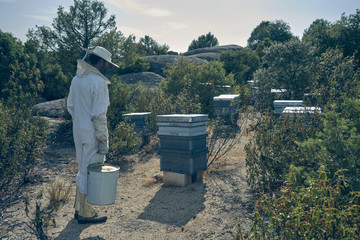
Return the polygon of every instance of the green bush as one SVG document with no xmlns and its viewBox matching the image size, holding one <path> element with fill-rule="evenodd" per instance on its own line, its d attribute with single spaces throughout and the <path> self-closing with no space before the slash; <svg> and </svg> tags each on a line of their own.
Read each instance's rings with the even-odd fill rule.
<svg viewBox="0 0 360 240">
<path fill-rule="evenodd" d="M 233 74 L 226 75 L 226 73 L 221 62 L 215 61 L 204 64 L 198 65 L 194 63 L 191 63 L 181 58 L 175 65 L 165 70 L 166 78 L 162 81 L 161 86 L 162 90 L 167 94 L 176 97 L 182 92 L 186 91 L 189 98 L 193 98 L 192 102 L 200 102 L 201 106 L 201 113 L 212 115 L 212 105 L 213 97 L 225 93 L 226 89 L 221 86 L 228 85 L 233 86 L 234 83 Z"/>
<path fill-rule="evenodd" d="M 262 190 L 270 190 L 275 189 L 283 184 L 289 171 L 291 163 L 297 167 L 304 167 L 303 181 L 305 181 L 307 173 L 311 173 L 311 171 L 318 168 L 318 163 L 313 159 L 304 157 L 304 153 L 300 149 L 298 144 L 305 141 L 310 138 L 315 136 L 317 130 L 320 126 L 320 114 L 307 114 L 298 117 L 286 116 L 280 117 L 275 124 L 272 116 L 268 115 L 258 128 L 254 138 L 250 143 L 245 146 L 246 153 L 247 179 L 248 184 L 254 189 L 259 188 Z"/>
<path fill-rule="evenodd" d="M 331 179 L 340 168 L 346 169 L 349 171 L 344 172 L 349 185 L 356 190 L 360 190 L 360 117 L 360 100 L 352 98 L 345 99 L 343 104 L 332 105 L 333 110 L 324 112 L 322 119 L 322 128 L 319 129 L 316 135 L 304 142 L 298 144 L 303 154 L 304 158 L 320 163 L 326 166 L 329 171 L 329 176 Z"/>
<path fill-rule="evenodd" d="M 36 117 L 32 117 L 32 112 L 27 108 L 25 106 L 23 110 L 21 106 L 12 107 L 6 106 L 0 102 L 0 142 L 1 140 L 0 149 L 0 189 L 7 186 L 15 176 L 21 176 L 25 182 L 26 181 L 31 171 L 38 162 L 42 154 L 42 149 L 44 148 L 46 139 L 46 123 L 41 119 Z"/>
<path fill-rule="evenodd" d="M 266 194 L 262 194 L 256 202 L 254 211 L 251 218 L 252 222 L 250 229 L 243 232 L 239 223 L 234 239 L 357 239 L 360 235 L 360 192 L 351 192 L 347 185 L 343 173 L 343 169 L 338 171 L 334 182 L 327 177 L 325 167 L 321 166 L 315 177 L 311 179 L 308 186 L 295 187 L 293 183 L 296 179 L 294 177 L 293 171 L 290 171 L 290 176 L 287 180 L 286 184 L 282 186 L 278 193 L 270 195 Z"/>
<path fill-rule="evenodd" d="M 134 124 L 129 124 L 125 122 L 120 122 L 115 129 L 110 131 L 109 135 L 110 143 L 109 142 L 110 148 L 108 156 L 111 162 L 116 162 L 124 155 L 130 154 L 134 153 L 138 151 L 141 145 L 141 137 L 134 130 Z"/>
</svg>

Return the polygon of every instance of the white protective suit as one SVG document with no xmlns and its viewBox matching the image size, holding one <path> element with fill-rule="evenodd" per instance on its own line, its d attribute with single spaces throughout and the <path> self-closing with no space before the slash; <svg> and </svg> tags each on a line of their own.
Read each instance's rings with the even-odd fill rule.
<svg viewBox="0 0 360 240">
<path fill-rule="evenodd" d="M 76 177 L 76 184 L 81 194 L 87 194 L 87 168 L 90 163 L 103 162 L 105 161 L 105 155 L 98 154 L 99 150 L 99 146 L 108 146 L 108 134 L 106 114 L 109 103 L 110 105 L 107 83 L 111 82 L 95 68 L 82 60 L 78 60 L 77 71 L 76 75 L 72 81 L 67 102 L 67 108 L 73 119 L 73 133 L 76 150 L 76 155 L 79 171 Z M 106 152 L 101 153 L 106 155 Z"/>
</svg>

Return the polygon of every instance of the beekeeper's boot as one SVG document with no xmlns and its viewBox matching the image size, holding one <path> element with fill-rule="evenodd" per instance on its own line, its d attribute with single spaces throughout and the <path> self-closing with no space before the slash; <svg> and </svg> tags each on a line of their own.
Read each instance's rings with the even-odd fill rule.
<svg viewBox="0 0 360 240">
<path fill-rule="evenodd" d="M 78 219 L 80 207 L 79 193 L 80 194 L 78 186 L 76 186 L 76 193 L 74 206 L 75 210 L 74 217 L 76 219 Z"/>
<path fill-rule="evenodd" d="M 99 217 L 96 212 L 92 207 L 87 201 L 87 195 L 79 192 L 79 198 L 80 206 L 78 218 L 78 222 L 79 224 L 94 223 L 101 223 L 106 222 L 107 218 L 106 216 Z"/>
</svg>

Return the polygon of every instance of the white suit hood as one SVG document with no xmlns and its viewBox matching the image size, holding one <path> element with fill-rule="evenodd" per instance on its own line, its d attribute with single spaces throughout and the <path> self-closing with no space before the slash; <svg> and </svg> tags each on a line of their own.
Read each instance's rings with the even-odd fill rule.
<svg viewBox="0 0 360 240">
<path fill-rule="evenodd" d="M 97 69 L 86 62 L 82 60 L 78 59 L 77 62 L 77 69 L 76 76 L 82 77 L 91 73 L 97 74 L 98 75 L 102 78 L 104 79 L 107 84 L 111 84 L 110 80 L 105 76 Z"/>
</svg>

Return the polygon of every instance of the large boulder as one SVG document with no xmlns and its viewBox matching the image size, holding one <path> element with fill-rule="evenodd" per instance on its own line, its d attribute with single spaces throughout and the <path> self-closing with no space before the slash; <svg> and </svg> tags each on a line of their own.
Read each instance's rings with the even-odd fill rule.
<svg viewBox="0 0 360 240">
<path fill-rule="evenodd" d="M 151 89 L 156 88 L 158 87 L 163 77 L 153 72 L 141 72 L 139 73 L 132 73 L 121 75 L 120 77 L 123 82 L 127 84 L 135 84 L 139 82 L 141 85 L 147 87 Z"/>
<path fill-rule="evenodd" d="M 184 56 L 190 56 L 198 58 L 209 61 L 214 61 L 219 59 L 221 52 L 228 50 L 235 50 L 233 51 L 241 50 L 244 48 L 238 45 L 225 45 L 223 46 L 212 47 L 195 49 L 184 53 Z"/>
<path fill-rule="evenodd" d="M 35 109 L 34 110 L 36 115 L 41 116 L 49 117 L 50 118 L 54 118 L 71 119 L 71 117 L 67 110 L 66 104 L 66 99 L 60 99 L 56 100 L 50 101 L 40 103 L 35 105 Z"/>
<path fill-rule="evenodd" d="M 184 56 L 190 56 L 198 54 L 207 53 L 220 53 L 227 50 L 241 50 L 244 48 L 238 45 L 232 44 L 230 45 L 225 45 L 221 46 L 204 48 L 200 48 L 192 50 L 189 51 L 184 53 Z"/>
<path fill-rule="evenodd" d="M 213 61 L 219 60 L 220 54 L 221 53 L 215 52 L 203 52 L 205 53 L 200 53 L 192 55 L 190 56 L 193 57 L 194 57 L 208 61 L 208 62 Z"/>
<path fill-rule="evenodd" d="M 207 61 L 202 59 L 191 56 L 187 56 L 169 55 L 153 55 L 151 56 L 147 56 L 147 59 L 150 65 L 150 69 L 147 71 L 153 72 L 162 76 L 165 77 L 163 70 L 164 69 L 168 68 L 169 66 L 173 66 L 180 58 L 184 58 L 187 62 L 188 61 L 199 64 L 207 63 Z"/>
</svg>

